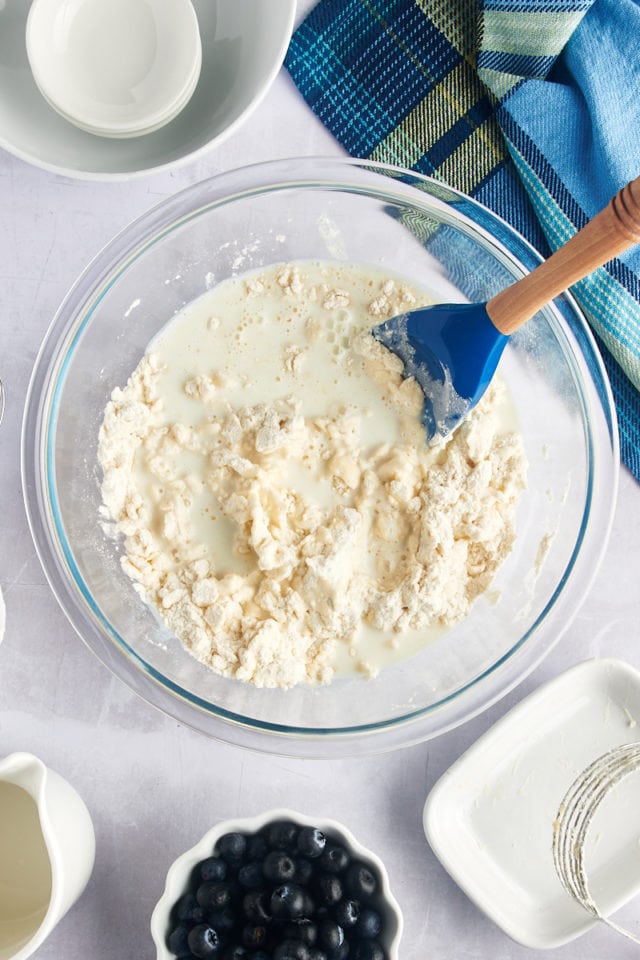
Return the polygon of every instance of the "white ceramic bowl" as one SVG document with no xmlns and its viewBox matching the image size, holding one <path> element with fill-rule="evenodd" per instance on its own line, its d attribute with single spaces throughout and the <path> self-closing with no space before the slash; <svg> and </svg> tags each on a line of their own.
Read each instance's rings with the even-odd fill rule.
<svg viewBox="0 0 640 960">
<path fill-rule="evenodd" d="M 0 3 L 0 146 L 27 162 L 69 177 L 103 180 L 127 179 L 169 169 L 196 158 L 232 134 L 255 109 L 268 90 L 284 60 L 294 22 L 296 0 L 279 0 L 273 3 L 257 3 L 253 0 L 193 0 L 202 43 L 202 64 L 199 80 L 188 103 L 171 122 L 144 136 L 120 138 L 96 137 L 65 120 L 42 96 L 30 70 L 26 48 L 26 23 L 31 0 L 12 0 L 7 4 Z"/>
<path fill-rule="evenodd" d="M 150 133 L 172 120 L 186 105 L 194 91 L 200 74 L 202 50 L 197 17 L 191 0 L 85 0 L 80 4 L 72 0 L 34 0 L 27 19 L 26 32 L 27 55 L 36 84 L 49 104 L 65 118 L 87 132 L 108 137 L 131 137 Z"/>
<path fill-rule="evenodd" d="M 175 860 L 169 868 L 163 893 L 153 911 L 151 919 L 151 932 L 156 948 L 156 960 L 175 960 L 175 956 L 166 946 L 166 939 L 171 927 L 171 912 L 173 906 L 182 894 L 186 892 L 193 869 L 200 861 L 210 856 L 218 840 L 228 832 L 256 833 L 270 823 L 288 820 L 300 825 L 318 827 L 327 837 L 343 844 L 355 858 L 361 860 L 377 874 L 380 882 L 381 904 L 385 931 L 380 937 L 380 942 L 386 952 L 388 960 L 399 960 L 399 945 L 403 928 L 403 918 L 399 905 L 391 891 L 385 866 L 377 855 L 360 844 L 348 828 L 335 820 L 311 817 L 285 808 L 277 808 L 254 817 L 222 821 L 212 828 L 192 847 Z"/>
</svg>

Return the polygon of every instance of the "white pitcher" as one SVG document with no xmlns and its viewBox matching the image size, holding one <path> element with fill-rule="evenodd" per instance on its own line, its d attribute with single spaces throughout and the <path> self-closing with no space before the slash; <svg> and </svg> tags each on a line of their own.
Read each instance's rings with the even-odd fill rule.
<svg viewBox="0 0 640 960">
<path fill-rule="evenodd" d="M 14 753 L 0 761 L 0 960 L 26 960 L 40 945 L 84 890 L 92 871 L 95 854 L 95 837 L 90 815 L 80 796 L 61 776 L 49 769 L 36 757 L 27 753 Z"/>
</svg>

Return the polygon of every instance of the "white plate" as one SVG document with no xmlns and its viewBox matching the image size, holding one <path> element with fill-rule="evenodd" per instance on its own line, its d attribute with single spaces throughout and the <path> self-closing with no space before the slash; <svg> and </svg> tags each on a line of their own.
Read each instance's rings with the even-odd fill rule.
<svg viewBox="0 0 640 960">
<path fill-rule="evenodd" d="M 116 139 L 97 136 L 78 128 L 61 117 L 46 101 L 38 90 L 28 64 L 25 33 L 30 0 L 0 0 L 0 146 L 26 161 L 64 175 L 89 179 L 122 179 L 167 169 L 201 154 L 226 138 L 251 114 L 268 90 L 283 62 L 292 32 L 295 13 L 295 0 L 279 0 L 267 3 L 262 0 L 194 0 L 202 42 L 202 64 L 199 81 L 189 102 L 175 119 L 158 130 L 138 137 Z"/>
<path fill-rule="evenodd" d="M 424 811 L 424 828 L 429 843 L 443 865 L 469 897 L 513 939 L 531 948 L 550 948 L 564 944 L 588 930 L 597 921 L 564 890 L 553 864 L 553 827 L 561 802 L 570 786 L 591 762 L 618 745 L 640 741 L 640 673 L 625 663 L 610 658 L 581 663 L 527 697 L 472 746 L 438 781 L 428 796 Z M 600 804 L 585 841 L 585 872 L 594 901 L 606 917 L 640 891 L 640 773 L 627 776 Z"/>
</svg>

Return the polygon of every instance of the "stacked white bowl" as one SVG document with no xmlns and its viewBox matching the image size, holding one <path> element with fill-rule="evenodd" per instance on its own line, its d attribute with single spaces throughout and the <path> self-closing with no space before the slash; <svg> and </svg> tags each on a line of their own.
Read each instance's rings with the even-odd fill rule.
<svg viewBox="0 0 640 960">
<path fill-rule="evenodd" d="M 202 47 L 197 17 L 191 0 L 34 0 L 27 19 L 26 32 L 27 54 L 35 82 L 47 102 L 70 123 L 92 134 L 113 138 L 137 137 L 153 132 L 171 121 L 188 103 L 198 82 L 202 60 Z"/>
</svg>

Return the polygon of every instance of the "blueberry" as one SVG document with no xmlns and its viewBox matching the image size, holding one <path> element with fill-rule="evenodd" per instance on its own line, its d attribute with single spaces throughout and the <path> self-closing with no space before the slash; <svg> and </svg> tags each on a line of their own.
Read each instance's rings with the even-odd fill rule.
<svg viewBox="0 0 640 960">
<path fill-rule="evenodd" d="M 301 917 L 304 913 L 305 899 L 304 891 L 298 885 L 291 883 L 285 883 L 276 887 L 273 891 L 270 898 L 270 907 L 272 915 L 279 918 L 290 919 Z"/>
<path fill-rule="evenodd" d="M 167 948 L 178 958 L 184 957 L 192 952 L 188 944 L 188 936 L 190 927 L 183 924 L 180 924 L 171 931 L 167 938 Z"/>
<path fill-rule="evenodd" d="M 316 903 L 315 902 L 306 889 L 304 891 L 304 901 L 303 916 L 310 918 L 317 914 L 322 915 L 322 910 L 316 907 Z"/>
<path fill-rule="evenodd" d="M 263 862 L 262 869 L 264 876 L 269 880 L 278 882 L 290 880 L 294 877 L 296 870 L 296 865 L 294 860 L 286 852 L 279 850 L 273 850 L 268 853 Z"/>
<path fill-rule="evenodd" d="M 221 837 L 216 845 L 216 853 L 227 863 L 233 866 L 238 866 L 243 860 L 245 854 L 247 843 L 247 839 L 244 834 L 237 832 L 230 832 Z"/>
<path fill-rule="evenodd" d="M 296 824 L 290 821 L 278 821 L 267 827 L 267 833 L 268 843 L 271 849 L 277 849 L 284 850 L 290 853 L 296 852 L 297 846 L 297 839 L 299 828 Z"/>
<path fill-rule="evenodd" d="M 371 940 L 367 939 L 358 941 L 351 955 L 350 960 L 386 960 L 386 954 L 380 943 L 376 940 Z"/>
<path fill-rule="evenodd" d="M 318 933 L 318 938 L 319 946 L 325 950 L 329 955 L 333 955 L 339 951 L 345 940 L 345 935 L 344 930 L 337 922 L 330 920 L 325 920 L 319 924 Z"/>
<path fill-rule="evenodd" d="M 263 950 L 259 950 L 251 953 L 251 960 L 272 960 L 271 955 Z"/>
<path fill-rule="evenodd" d="M 360 914 L 360 906 L 357 900 L 350 899 L 346 899 L 339 902 L 335 907 L 333 913 L 334 919 L 344 928 L 349 928 L 353 927 L 357 924 Z"/>
<path fill-rule="evenodd" d="M 198 872 L 202 881 L 214 880 L 215 881 L 222 881 L 226 879 L 228 869 L 227 864 L 221 857 L 213 856 L 201 861 L 198 865 Z"/>
<path fill-rule="evenodd" d="M 241 867 L 238 872 L 238 881 L 241 886 L 247 888 L 258 888 L 262 886 L 263 882 L 263 878 L 262 865 L 256 861 L 252 861 Z"/>
<path fill-rule="evenodd" d="M 191 893 L 186 893 L 177 901 L 174 907 L 174 914 L 178 921 L 201 922 L 204 918 L 204 911 L 202 907 L 198 905 L 195 896 Z"/>
<path fill-rule="evenodd" d="M 328 960 L 346 960 L 346 958 L 350 956 L 350 944 L 346 939 L 337 950 L 327 954 Z"/>
<path fill-rule="evenodd" d="M 242 906 L 244 915 L 248 920 L 260 922 L 271 918 L 271 914 L 268 895 L 263 889 L 259 891 L 251 891 L 245 895 L 242 902 Z"/>
<path fill-rule="evenodd" d="M 364 907 L 361 911 L 355 927 L 355 932 L 357 936 L 363 939 L 375 939 L 380 934 L 382 927 L 382 920 L 380 914 L 374 909 L 370 907 Z"/>
<path fill-rule="evenodd" d="M 248 949 L 244 946 L 240 944 L 235 944 L 228 947 L 222 955 L 222 960 L 250 960 L 251 955 Z"/>
<path fill-rule="evenodd" d="M 199 958 L 206 958 L 214 956 L 219 950 L 221 945 L 219 935 L 212 927 L 205 923 L 195 925 L 189 932 L 188 937 L 188 944 L 192 953 Z"/>
<path fill-rule="evenodd" d="M 322 873 L 315 876 L 314 891 L 320 906 L 333 906 L 341 900 L 343 895 L 343 888 L 340 879 L 336 876 L 329 873 Z"/>
<path fill-rule="evenodd" d="M 377 880 L 370 868 L 360 861 L 356 861 L 348 868 L 345 882 L 346 888 L 352 897 L 356 899 L 368 899 L 374 895 L 378 886 Z"/>
<path fill-rule="evenodd" d="M 236 917 L 235 912 L 229 904 L 222 906 L 213 908 L 207 911 L 206 918 L 208 923 L 215 928 L 218 933 L 223 934 L 229 933 L 236 926 Z"/>
<path fill-rule="evenodd" d="M 325 848 L 326 842 L 326 836 L 317 828 L 306 826 L 300 829 L 297 838 L 297 850 L 302 856 L 314 859 L 320 856 Z"/>
<path fill-rule="evenodd" d="M 318 925 L 310 919 L 306 918 L 295 922 L 287 923 L 282 930 L 283 939 L 292 939 L 301 940 L 306 946 L 310 947 L 315 945 L 318 937 Z"/>
<path fill-rule="evenodd" d="M 321 855 L 320 864 L 323 870 L 330 873 L 340 873 L 344 872 L 351 862 L 351 858 L 347 850 L 341 845 L 332 843 L 326 845 L 324 850 Z"/>
<path fill-rule="evenodd" d="M 284 940 L 276 946 L 273 952 L 273 960 L 309 960 L 309 949 L 302 941 L 296 940 Z"/>
<path fill-rule="evenodd" d="M 309 960 L 328 960 L 327 954 L 319 948 L 312 948 L 309 952 Z"/>
<path fill-rule="evenodd" d="M 269 845 L 267 832 L 263 830 L 248 838 L 246 853 L 249 860 L 263 860 L 269 849 Z"/>
<path fill-rule="evenodd" d="M 206 909 L 221 907 L 231 903 L 234 895 L 234 887 L 227 881 L 206 881 L 199 886 L 196 891 L 196 898 L 199 905 Z"/>
<path fill-rule="evenodd" d="M 251 923 L 244 926 L 242 930 L 242 939 L 245 946 L 252 949 L 257 949 L 261 947 L 266 943 L 267 937 L 267 929 L 265 925 Z"/>
<path fill-rule="evenodd" d="M 302 858 L 295 859 L 295 870 L 293 880 L 303 886 L 307 886 L 311 880 L 315 870 L 314 864 L 309 860 Z"/>
</svg>

